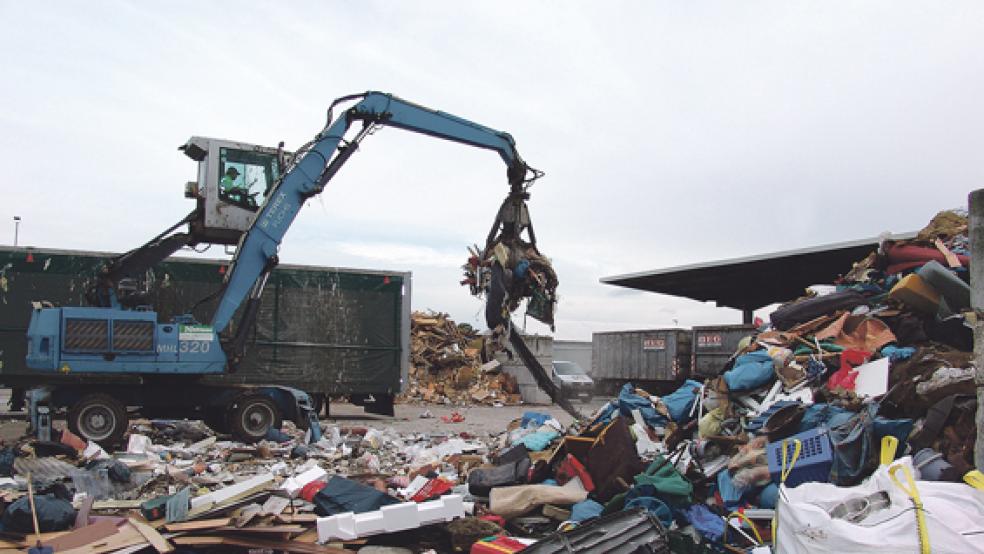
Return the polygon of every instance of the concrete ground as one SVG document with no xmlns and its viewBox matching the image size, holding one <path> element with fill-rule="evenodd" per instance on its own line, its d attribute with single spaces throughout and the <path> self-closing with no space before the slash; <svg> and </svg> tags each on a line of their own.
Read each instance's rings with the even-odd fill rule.
<svg viewBox="0 0 984 554">
<path fill-rule="evenodd" d="M 459 407 L 428 404 L 397 404 L 395 417 L 368 414 L 360 407 L 346 403 L 331 403 L 329 416 L 322 419 L 323 424 L 331 425 L 365 427 L 394 430 L 401 433 L 415 432 L 420 433 L 453 434 L 464 432 L 479 436 L 504 431 L 509 423 L 527 411 L 545 412 L 550 414 L 566 426 L 573 421 L 572 417 L 557 405 L 532 405 L 506 406 L 499 408 L 481 405 Z M 6 407 L 6 398 L 0 398 L 0 442 L 13 442 L 25 433 L 27 426 L 24 415 L 2 412 Z M 575 405 L 586 418 L 608 400 L 596 399 L 586 404 L 575 401 Z M 450 416 L 456 411 L 466 418 L 461 423 L 443 423 L 440 416 Z M 54 427 L 62 428 L 65 424 L 64 420 L 55 419 Z M 431 418 L 420 418 L 424 412 L 430 412 Z"/>
<path fill-rule="evenodd" d="M 428 404 L 397 404 L 395 417 L 380 416 L 366 413 L 359 407 L 349 404 L 331 404 L 330 409 L 330 416 L 322 420 L 326 423 L 347 426 L 352 425 L 369 427 L 390 428 L 400 432 L 454 433 L 465 432 L 477 435 L 502 432 L 513 419 L 520 418 L 525 411 L 548 412 L 566 426 L 574 419 L 561 408 L 555 405 L 534 405 L 506 406 L 498 408 L 481 405 L 460 407 Z M 586 418 L 608 400 L 597 399 L 585 404 L 576 401 L 575 405 Z M 443 423 L 440 416 L 449 416 L 455 412 L 459 413 L 466 419 L 459 423 Z M 427 411 L 434 417 L 425 419 L 419 416 Z"/>
</svg>

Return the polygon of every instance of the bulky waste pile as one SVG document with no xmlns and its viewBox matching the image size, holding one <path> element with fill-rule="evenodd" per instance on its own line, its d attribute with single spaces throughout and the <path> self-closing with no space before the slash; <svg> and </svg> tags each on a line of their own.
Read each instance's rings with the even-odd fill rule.
<svg viewBox="0 0 984 554">
<path fill-rule="evenodd" d="M 483 364 L 482 359 L 491 357 L 488 353 L 483 357 L 484 341 L 475 330 L 466 324 L 457 324 L 444 313 L 414 312 L 411 317 L 411 354 L 408 386 L 398 399 L 403 402 L 424 402 L 459 405 L 473 404 L 500 405 L 515 405 L 521 403 L 517 382 L 514 377 L 500 370 L 500 364 L 493 359 Z"/>
<path fill-rule="evenodd" d="M 972 469 L 976 407 L 971 348 L 966 221 L 960 214 L 940 214 L 917 240 L 884 243 L 877 252 L 849 268 L 837 284 L 781 306 L 759 330 L 745 341 L 719 376 L 702 382 L 686 380 L 670 394 L 658 397 L 629 384 L 591 416 L 566 425 L 548 414 L 529 410 L 497 434 L 479 437 L 464 433 L 397 433 L 392 430 L 326 425 L 320 440 L 288 425 L 255 445 L 238 444 L 217 436 L 196 421 L 145 421 L 132 427 L 125 450 L 111 454 L 64 431 L 54 442 L 27 441 L 0 451 L 0 475 L 8 476 L 2 524 L 9 549 L 34 545 L 25 490 L 32 481 L 46 547 L 81 552 L 230 548 L 294 552 L 647 553 L 984 552 L 984 476 Z M 465 333 L 444 316 L 419 314 L 415 316 L 415 367 L 452 379 L 462 367 L 476 368 Z"/>
</svg>

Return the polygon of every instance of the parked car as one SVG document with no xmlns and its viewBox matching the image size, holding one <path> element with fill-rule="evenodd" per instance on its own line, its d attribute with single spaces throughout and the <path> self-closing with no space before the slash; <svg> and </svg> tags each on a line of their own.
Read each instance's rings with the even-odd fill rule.
<svg viewBox="0 0 984 554">
<path fill-rule="evenodd" d="M 594 382 L 587 374 L 577 363 L 568 361 L 552 361 L 552 378 L 557 385 L 561 390 L 563 395 L 568 398 L 578 397 L 585 403 L 590 401 L 592 397 L 594 388 Z"/>
</svg>

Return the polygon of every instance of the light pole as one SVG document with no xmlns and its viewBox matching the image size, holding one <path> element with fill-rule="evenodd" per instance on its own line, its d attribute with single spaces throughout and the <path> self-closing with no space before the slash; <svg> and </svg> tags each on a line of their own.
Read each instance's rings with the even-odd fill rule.
<svg viewBox="0 0 984 554">
<path fill-rule="evenodd" d="M 14 246 L 17 247 L 18 245 L 19 225 L 21 220 L 20 216 L 14 216 L 13 218 L 15 225 L 15 229 Z"/>
</svg>

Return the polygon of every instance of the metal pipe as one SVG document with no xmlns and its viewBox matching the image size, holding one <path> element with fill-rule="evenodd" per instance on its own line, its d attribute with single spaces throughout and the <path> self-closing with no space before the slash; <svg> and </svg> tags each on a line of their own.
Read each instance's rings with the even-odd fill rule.
<svg viewBox="0 0 984 554">
<path fill-rule="evenodd" d="M 971 253 L 970 269 L 971 305 L 977 316 L 974 328 L 974 356 L 976 363 L 975 377 L 978 405 L 975 419 L 977 428 L 974 462 L 977 470 L 984 470 L 984 325 L 981 321 L 981 315 L 984 311 L 984 189 L 979 189 L 970 193 L 968 200 L 969 208 L 969 233 Z"/>
</svg>

